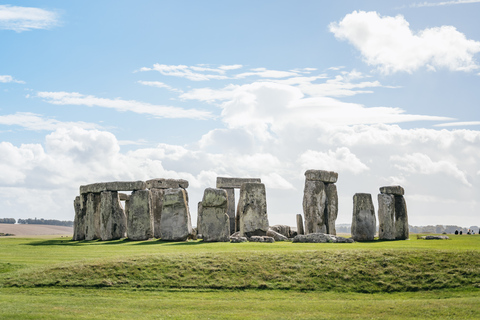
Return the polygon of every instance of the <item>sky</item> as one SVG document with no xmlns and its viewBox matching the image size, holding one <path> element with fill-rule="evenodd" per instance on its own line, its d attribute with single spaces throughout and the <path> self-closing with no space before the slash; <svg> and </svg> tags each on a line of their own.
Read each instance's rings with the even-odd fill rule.
<svg viewBox="0 0 480 320">
<path fill-rule="evenodd" d="M 74 220 L 73 201 L 81 185 L 99 182 L 177 178 L 189 180 L 189 202 L 192 220 L 196 222 L 196 209 L 206 187 L 215 187 L 216 177 L 257 177 L 266 185 L 269 223 L 295 226 L 295 217 L 301 210 L 306 169 L 338 171 L 339 214 L 336 223 L 351 223 L 354 193 L 371 193 L 377 210 L 379 188 L 388 185 L 404 186 L 410 225 L 454 224 L 466 227 L 480 223 L 480 0 L 426 1 L 288 1 L 274 0 L 252 1 L 90 1 L 17 1 L 0 3 L 0 217 Z"/>
</svg>

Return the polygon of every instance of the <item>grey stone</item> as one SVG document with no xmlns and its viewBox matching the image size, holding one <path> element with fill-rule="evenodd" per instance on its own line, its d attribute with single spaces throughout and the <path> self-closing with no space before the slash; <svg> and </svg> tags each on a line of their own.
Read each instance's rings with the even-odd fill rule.
<svg viewBox="0 0 480 320">
<path fill-rule="evenodd" d="M 74 221 L 74 232 L 72 240 L 77 241 L 84 240 L 85 238 L 85 229 L 86 207 L 86 196 L 84 195 L 80 195 L 82 196 L 77 196 L 74 201 L 75 216 Z"/>
<path fill-rule="evenodd" d="M 321 181 L 314 181 L 306 180 L 305 184 L 303 202 L 303 208 L 305 223 L 305 230 L 304 230 L 306 234 L 313 233 L 326 233 L 327 231 L 325 223 L 326 201 L 326 197 L 325 184 Z"/>
<path fill-rule="evenodd" d="M 306 180 L 309 181 L 321 181 L 327 183 L 336 183 L 338 179 L 338 173 L 332 171 L 316 170 L 310 169 L 312 170 L 307 170 L 305 173 Z"/>
<path fill-rule="evenodd" d="M 380 192 L 383 194 L 390 194 L 403 196 L 404 194 L 404 188 L 400 186 L 385 186 L 380 188 Z"/>
<path fill-rule="evenodd" d="M 160 233 L 161 239 L 167 241 L 185 241 L 192 232 L 191 219 L 188 204 L 188 194 L 185 189 L 179 188 L 174 189 L 166 189 L 164 194 L 162 216 L 161 214 Z M 204 230 L 200 228 L 203 235 Z"/>
<path fill-rule="evenodd" d="M 93 193 L 100 193 L 104 191 L 129 191 L 142 190 L 146 189 L 146 183 L 143 181 L 118 181 L 114 182 L 103 182 L 80 186 L 80 194 Z"/>
<path fill-rule="evenodd" d="M 186 180 L 182 179 L 170 179 L 159 178 L 155 179 L 151 179 L 146 181 L 146 188 L 151 189 L 162 189 L 177 188 L 181 188 L 185 189 L 188 188 L 189 184 L 190 183 Z"/>
<path fill-rule="evenodd" d="M 248 238 L 249 243 L 250 242 L 257 242 L 270 243 L 274 243 L 275 241 L 273 237 L 267 236 L 252 236 Z"/>
<path fill-rule="evenodd" d="M 92 240 L 101 238 L 100 229 L 100 194 L 94 193 L 88 193 L 86 203 L 85 228 L 85 240 Z"/>
<path fill-rule="evenodd" d="M 233 188 L 227 188 L 223 189 L 227 192 L 228 205 L 227 210 L 227 214 L 229 217 L 230 234 L 232 234 L 236 231 L 235 228 L 236 221 L 235 202 L 235 192 Z"/>
<path fill-rule="evenodd" d="M 405 240 L 409 239 L 409 235 L 408 218 L 406 203 L 404 197 L 400 195 L 395 195 L 395 240 Z"/>
<path fill-rule="evenodd" d="M 240 237 L 240 232 L 239 231 L 234 233 L 229 237 Z"/>
<path fill-rule="evenodd" d="M 336 235 L 336 230 L 335 225 L 338 213 L 338 199 L 337 188 L 335 184 L 329 183 L 325 185 L 326 199 L 326 216 L 325 220 L 326 230 L 327 234 Z"/>
<path fill-rule="evenodd" d="M 296 243 L 353 243 L 354 241 L 352 238 L 348 239 L 343 237 L 339 237 L 332 235 L 321 233 L 310 233 L 312 234 L 302 235 L 298 235 L 294 237 L 293 242 Z"/>
<path fill-rule="evenodd" d="M 239 219 L 240 225 L 240 235 L 249 237 L 254 236 L 265 236 L 269 226 L 267 212 L 266 193 L 264 184 L 260 183 L 243 183 L 240 192 L 240 197 L 237 211 L 240 217 Z"/>
<path fill-rule="evenodd" d="M 219 188 L 241 188 L 242 184 L 245 183 L 261 183 L 261 179 L 259 178 L 237 178 L 221 177 L 217 177 L 216 183 L 216 187 Z"/>
<path fill-rule="evenodd" d="M 304 228 L 303 219 L 301 214 L 297 214 L 296 216 L 297 232 L 299 235 L 303 235 L 304 233 Z"/>
<path fill-rule="evenodd" d="M 379 231 L 379 240 L 395 240 L 395 196 L 390 194 L 378 194 L 378 209 Z"/>
<path fill-rule="evenodd" d="M 201 231 L 204 242 L 225 242 L 229 241 L 230 233 L 230 222 L 227 213 L 227 192 L 222 189 L 207 188 L 204 192 L 204 194 L 201 206 L 202 206 L 201 214 L 199 217 L 199 227 Z"/>
<path fill-rule="evenodd" d="M 361 193 L 356 193 L 353 198 L 353 213 L 351 230 L 353 239 L 356 241 L 370 241 L 374 240 L 376 229 L 376 223 L 375 212 L 372 200 L 371 194 Z"/>
<path fill-rule="evenodd" d="M 437 236 L 430 235 L 426 236 L 422 236 L 421 239 L 426 240 L 447 240 L 451 239 L 447 236 Z"/>
<path fill-rule="evenodd" d="M 202 215 L 203 206 L 202 205 L 202 201 L 199 201 L 197 207 L 197 238 L 201 238 L 201 235 L 200 237 L 198 236 L 202 234 L 200 224 L 200 218 Z"/>
<path fill-rule="evenodd" d="M 297 235 L 297 231 L 293 228 L 289 226 L 285 225 L 273 225 L 275 226 L 270 226 L 269 230 L 271 230 L 280 234 L 287 238 L 292 238 L 296 236 Z"/>
<path fill-rule="evenodd" d="M 130 197 L 131 196 L 124 193 L 118 193 L 119 197 L 120 200 L 123 201 L 128 201 Z"/>
<path fill-rule="evenodd" d="M 287 241 L 288 239 L 289 238 L 275 231 L 270 228 L 267 232 L 266 235 L 273 238 L 276 241 Z"/>
<path fill-rule="evenodd" d="M 227 193 L 224 189 L 214 188 L 209 188 L 205 189 L 204 194 L 202 200 L 202 205 L 204 208 L 207 207 L 223 207 L 227 208 Z"/>
<path fill-rule="evenodd" d="M 156 238 L 160 238 L 160 230 L 161 218 L 163 206 L 163 202 L 164 190 L 162 189 L 151 189 L 150 191 L 151 195 L 152 207 L 153 220 L 154 230 L 154 237 Z"/>
<path fill-rule="evenodd" d="M 233 243 L 238 243 L 247 242 L 247 238 L 245 237 L 244 237 L 236 236 L 238 237 L 230 236 L 230 242 Z"/>
<path fill-rule="evenodd" d="M 101 240 L 112 240 L 124 238 L 126 234 L 126 225 L 127 223 L 125 213 L 123 209 L 120 205 L 120 202 L 118 194 L 116 191 L 105 191 L 100 194 L 101 201 L 100 202 L 101 236 Z"/>
<path fill-rule="evenodd" d="M 147 240 L 154 237 L 154 233 L 153 216 L 152 207 L 151 192 L 147 190 L 139 190 L 137 191 L 133 191 L 130 197 L 127 212 L 127 238 L 131 240 Z"/>
</svg>

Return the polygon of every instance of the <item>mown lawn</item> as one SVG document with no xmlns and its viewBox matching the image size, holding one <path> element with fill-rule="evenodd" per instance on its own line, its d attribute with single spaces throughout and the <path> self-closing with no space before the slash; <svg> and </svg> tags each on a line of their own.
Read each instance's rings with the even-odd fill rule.
<svg viewBox="0 0 480 320">
<path fill-rule="evenodd" d="M 125 241 L 102 242 L 98 241 L 76 242 L 63 238 L 0 238 L 0 319 L 91 319 L 174 318 L 183 319 L 205 317 L 213 319 L 231 318 L 284 319 L 296 318 L 319 319 L 392 319 L 415 318 L 429 319 L 476 318 L 480 317 L 480 235 L 452 236 L 452 240 L 417 240 L 415 235 L 408 241 L 379 241 L 349 244 L 244 243 L 240 244 L 191 242 L 171 243 L 156 241 L 137 242 Z"/>
</svg>

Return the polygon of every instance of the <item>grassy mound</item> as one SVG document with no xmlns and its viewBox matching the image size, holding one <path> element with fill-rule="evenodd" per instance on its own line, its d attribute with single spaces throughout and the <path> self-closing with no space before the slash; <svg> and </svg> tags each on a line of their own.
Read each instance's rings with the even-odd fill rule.
<svg viewBox="0 0 480 320">
<path fill-rule="evenodd" d="M 193 289 L 197 290 L 220 289 L 273 289 L 303 291 L 309 290 L 365 293 L 419 291 L 460 288 L 467 289 L 480 288 L 480 251 L 398 250 L 381 249 L 377 250 L 310 250 L 287 252 L 263 251 L 229 252 L 175 253 L 150 255 L 143 257 L 122 259 L 114 258 L 94 262 L 70 263 L 12 274 L 4 279 L 3 287 L 74 287 L 95 288 L 102 287 L 158 289 Z"/>
</svg>

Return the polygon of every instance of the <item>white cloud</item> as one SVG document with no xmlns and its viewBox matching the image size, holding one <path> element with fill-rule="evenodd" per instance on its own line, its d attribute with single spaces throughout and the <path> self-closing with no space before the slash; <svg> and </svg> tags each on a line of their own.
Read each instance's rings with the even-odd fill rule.
<svg viewBox="0 0 480 320">
<path fill-rule="evenodd" d="M 173 65 L 156 64 L 152 65 L 154 66 L 150 68 L 148 67 L 143 67 L 138 71 L 157 71 L 166 76 L 172 76 L 177 77 L 186 78 L 192 81 L 205 81 L 214 79 L 219 80 L 228 78 L 225 74 L 225 70 L 230 70 L 237 69 L 238 65 L 230 66 L 222 66 L 219 68 L 211 68 L 199 66 Z M 211 73 L 200 73 L 206 71 Z"/>
<path fill-rule="evenodd" d="M 480 0 L 456 0 L 452 1 L 432 2 L 426 2 L 416 3 L 409 6 L 411 7 L 424 7 L 443 6 L 450 5 L 465 4 L 480 3 Z"/>
<path fill-rule="evenodd" d="M 0 115 L 0 125 L 15 125 L 20 126 L 28 130 L 44 130 L 53 131 L 59 128 L 70 127 L 75 126 L 80 127 L 86 129 L 90 129 L 99 128 L 100 126 L 92 123 L 80 122 L 64 122 L 53 119 L 44 118 L 40 115 L 34 113 L 26 112 L 16 112 L 18 113 L 7 115 Z"/>
<path fill-rule="evenodd" d="M 254 68 L 256 69 L 251 69 L 251 71 L 249 72 L 241 73 L 234 76 L 239 79 L 251 76 L 256 76 L 264 78 L 284 78 L 288 77 L 297 76 L 299 72 L 291 71 L 287 71 L 269 70 L 265 68 Z"/>
<path fill-rule="evenodd" d="M 376 66 L 384 73 L 406 72 L 410 73 L 422 67 L 426 67 L 432 70 L 439 68 L 446 68 L 453 71 L 471 71 L 479 68 L 473 56 L 480 51 L 480 42 L 467 39 L 464 34 L 458 31 L 452 26 L 444 26 L 425 29 L 417 33 L 413 32 L 404 17 L 400 15 L 393 17 L 386 16 L 382 17 L 376 12 L 355 11 L 347 15 L 339 22 L 331 23 L 328 28 L 338 39 L 347 40 L 355 46 L 361 53 L 366 62 L 371 65 Z"/>
<path fill-rule="evenodd" d="M 334 151 L 330 150 L 323 152 L 308 150 L 299 157 L 299 162 L 301 165 L 303 171 L 314 168 L 330 171 L 341 172 L 349 171 L 355 174 L 361 173 L 371 169 L 361 161 L 355 154 L 351 153 L 349 149 L 345 147 L 340 147 Z"/>
<path fill-rule="evenodd" d="M 164 88 L 170 91 L 179 93 L 183 93 L 184 92 L 180 89 L 174 88 L 162 82 L 156 81 L 139 81 L 137 82 L 143 85 L 155 87 L 160 88 Z"/>
<path fill-rule="evenodd" d="M 445 127 L 462 126 L 476 126 L 480 125 L 480 121 L 467 121 L 465 122 L 454 122 L 446 123 L 436 124 L 433 126 L 440 127 Z"/>
<path fill-rule="evenodd" d="M 26 83 L 23 81 L 14 79 L 12 76 L 8 75 L 0 75 L 0 83 L 7 83 L 11 82 L 15 83 L 24 84 Z"/>
<path fill-rule="evenodd" d="M 291 190 L 295 189 L 293 185 L 280 175 L 278 173 L 272 172 L 274 173 L 270 173 L 267 175 L 261 176 L 261 182 L 265 184 L 266 188 L 270 188 L 286 190 Z"/>
<path fill-rule="evenodd" d="M 114 99 L 99 98 L 91 95 L 85 95 L 74 92 L 38 92 L 37 96 L 45 99 L 46 102 L 59 105 L 82 105 L 91 107 L 95 106 L 114 109 L 121 112 L 125 112 L 128 111 L 140 114 L 146 114 L 161 118 L 179 118 L 202 119 L 207 119 L 212 117 L 211 112 L 194 109 L 185 109 L 177 107 L 157 105 L 132 100 Z"/>
<path fill-rule="evenodd" d="M 59 19 L 58 13 L 39 8 L 29 7 L 23 7 L 7 5 L 0 5 L 0 29 L 8 30 L 12 30 L 17 32 L 28 31 L 35 29 L 48 29 L 59 24 L 58 18 Z"/>
</svg>

